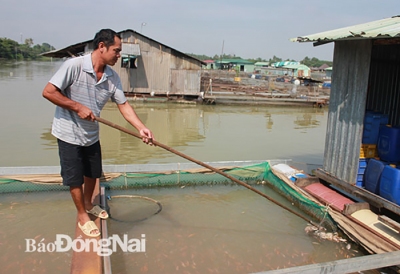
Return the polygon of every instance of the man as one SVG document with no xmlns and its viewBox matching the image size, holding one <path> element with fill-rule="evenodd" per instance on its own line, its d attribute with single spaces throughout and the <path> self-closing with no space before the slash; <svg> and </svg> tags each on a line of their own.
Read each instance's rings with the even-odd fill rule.
<svg viewBox="0 0 400 274">
<path fill-rule="evenodd" d="M 100 235 L 99 230 L 93 221 L 89 218 L 88 213 L 104 219 L 108 218 L 107 212 L 98 206 L 93 206 L 91 201 L 96 181 L 102 174 L 101 157 L 101 150 L 99 140 L 99 126 L 95 117 L 100 115 L 101 110 L 109 99 L 115 102 L 124 118 L 139 131 L 144 142 L 151 145 L 153 134 L 141 121 L 134 110 L 129 104 L 123 92 L 119 76 L 111 68 L 117 61 L 120 56 L 121 48 L 121 37 L 111 29 L 103 29 L 96 34 L 94 40 L 94 50 L 91 54 L 66 60 L 44 88 L 42 96 L 56 105 L 56 110 L 52 126 L 52 133 L 57 139 L 58 143 L 61 168 L 61 175 L 63 179 L 63 184 L 70 187 L 70 192 L 78 213 L 78 225 L 83 233 L 91 237 L 96 237 Z"/>
</svg>

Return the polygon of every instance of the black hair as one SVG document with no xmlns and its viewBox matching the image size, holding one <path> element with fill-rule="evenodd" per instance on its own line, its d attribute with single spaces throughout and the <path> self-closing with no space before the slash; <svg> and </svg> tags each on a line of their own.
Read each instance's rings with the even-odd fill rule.
<svg viewBox="0 0 400 274">
<path fill-rule="evenodd" d="M 114 31 L 110 29 L 103 29 L 96 33 L 96 34 L 93 41 L 94 47 L 94 49 L 97 49 L 99 45 L 100 42 L 103 42 L 107 48 L 112 45 L 114 44 L 114 38 L 117 37 L 121 39 L 120 35 L 118 34 Z"/>
</svg>

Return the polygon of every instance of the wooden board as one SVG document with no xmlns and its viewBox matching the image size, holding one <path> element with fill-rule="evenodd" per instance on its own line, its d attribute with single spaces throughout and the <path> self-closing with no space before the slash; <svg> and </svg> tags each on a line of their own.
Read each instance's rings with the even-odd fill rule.
<svg viewBox="0 0 400 274">
<path fill-rule="evenodd" d="M 399 246 L 400 246 L 400 234 L 394 229 L 387 225 L 383 222 L 379 220 L 379 216 L 370 210 L 366 209 L 365 209 L 354 212 L 354 213 L 350 215 L 350 216 L 355 219 L 362 223 L 368 227 L 372 230 L 383 236 Z"/>
</svg>

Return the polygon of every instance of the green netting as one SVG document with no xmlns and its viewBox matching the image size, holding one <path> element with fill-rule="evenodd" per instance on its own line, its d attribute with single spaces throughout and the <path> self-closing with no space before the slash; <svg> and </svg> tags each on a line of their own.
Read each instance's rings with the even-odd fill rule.
<svg viewBox="0 0 400 274">
<path fill-rule="evenodd" d="M 194 185 L 229 184 L 236 184 L 229 179 L 219 174 L 203 169 L 198 169 L 191 171 L 184 171 L 180 170 L 161 173 L 121 173 L 116 178 L 101 181 L 101 185 L 109 189 L 122 189 L 144 187 L 166 187 L 171 186 Z M 0 178 L 0 193 L 26 192 L 47 191 L 55 191 L 68 190 L 68 188 L 63 186 L 58 175 L 51 176 L 44 178 L 47 175 L 31 175 L 33 176 L 24 175 L 18 176 L 16 175 L 11 178 Z M 233 177 L 250 184 L 262 182 L 269 167 L 268 163 L 252 166 L 231 168 L 222 170 Z"/>
<path fill-rule="evenodd" d="M 222 175 L 208 170 L 202 169 L 203 170 L 184 171 L 180 170 L 163 173 L 121 173 L 117 176 L 107 181 L 102 181 L 101 185 L 108 189 L 156 188 L 185 186 L 196 185 L 237 184 L 234 182 Z M 263 184 L 267 185 L 283 196 L 309 215 L 318 220 L 325 220 L 330 228 L 336 227 L 330 216 L 326 212 L 326 208 L 317 204 L 306 197 L 279 178 L 273 173 L 268 161 L 260 164 L 243 167 L 226 168 L 221 169 L 227 174 L 237 179 L 250 185 L 259 184 Z M 35 183 L 7 178 L 0 178 L 0 193 L 21 192 L 48 191 L 53 191 L 68 190 L 68 188 L 58 183 Z"/>
<path fill-rule="evenodd" d="M 126 173 L 108 182 L 103 182 L 102 185 L 109 189 L 118 189 L 142 187 L 162 187 L 173 186 L 196 185 L 230 184 L 236 184 L 229 179 L 222 175 L 217 173 L 206 171 L 195 171 L 191 172 L 185 171 L 174 171 L 176 172 L 164 173 Z M 245 167 L 237 167 L 225 170 L 223 172 L 241 181 L 251 184 L 262 182 L 265 176 L 265 173 L 269 171 L 269 163 L 264 163 Z"/>
<path fill-rule="evenodd" d="M 326 207 L 318 204 L 314 202 L 295 189 L 290 186 L 279 178 L 272 172 L 266 172 L 264 179 L 270 187 L 293 203 L 297 207 L 308 214 L 310 216 L 320 221 L 321 225 L 332 230 L 336 231 L 337 228 L 336 223 L 331 217 L 328 212 Z M 324 223 L 324 225 L 321 224 Z"/>
<path fill-rule="evenodd" d="M 34 183 L 29 181 L 25 181 L 13 179 L 4 178 L 0 178 L 0 194 L 9 193 L 27 192 L 54 191 L 61 191 L 67 190 L 69 189 L 60 184 L 50 183 Z"/>
<path fill-rule="evenodd" d="M 322 219 L 328 228 L 335 230 L 336 226 L 334 222 L 326 211 L 326 207 L 320 205 L 312 201 L 302 194 L 284 182 L 273 173 L 268 162 L 244 167 L 237 167 L 225 170 L 223 172 L 250 185 L 264 183 L 272 188 L 314 219 L 321 221 Z M 125 189 L 143 187 L 162 187 L 173 186 L 198 185 L 229 184 L 237 184 L 228 178 L 220 174 L 212 172 L 198 172 L 196 173 L 184 171 L 177 171 L 169 174 L 161 173 L 154 174 L 154 173 L 149 174 L 127 173 L 108 182 L 101 184 L 108 189 Z"/>
</svg>

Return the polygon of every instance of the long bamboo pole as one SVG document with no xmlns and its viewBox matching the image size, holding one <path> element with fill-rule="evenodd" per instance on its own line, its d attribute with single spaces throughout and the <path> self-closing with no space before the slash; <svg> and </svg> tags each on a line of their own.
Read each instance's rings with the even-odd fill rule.
<svg viewBox="0 0 400 274">
<path fill-rule="evenodd" d="M 239 180 L 224 172 L 205 163 L 195 159 L 182 153 L 178 151 L 155 140 L 152 140 L 152 143 L 156 146 L 160 147 L 170 152 L 188 160 L 206 168 L 219 174 L 227 178 L 240 185 L 241 185 L 258 194 L 283 208 L 310 223 L 314 223 L 312 221 L 307 219 L 306 217 L 291 209 L 277 201 L 268 196 L 264 193 L 258 190 L 246 183 Z M 126 133 L 140 139 L 144 138 L 139 134 L 131 130 L 125 128 L 102 118 L 96 116 L 97 121 Z"/>
</svg>

